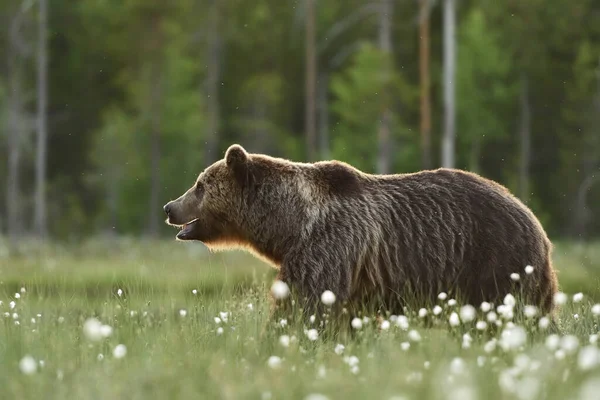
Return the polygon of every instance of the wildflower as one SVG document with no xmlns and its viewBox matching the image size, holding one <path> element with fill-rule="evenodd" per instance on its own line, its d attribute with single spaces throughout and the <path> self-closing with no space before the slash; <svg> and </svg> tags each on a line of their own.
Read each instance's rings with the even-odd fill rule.
<svg viewBox="0 0 600 400">
<path fill-rule="evenodd" d="M 102 324 L 100 327 L 100 332 L 101 336 L 105 338 L 111 336 L 113 332 L 113 328 L 111 326 Z"/>
<path fill-rule="evenodd" d="M 525 268 L 525 272 L 527 275 L 531 275 L 533 273 L 534 269 L 534 267 L 530 265 L 527 265 Z"/>
<path fill-rule="evenodd" d="M 478 356 L 477 359 L 477 364 L 479 367 L 483 367 L 484 366 L 486 361 L 486 357 L 484 356 Z"/>
<path fill-rule="evenodd" d="M 490 353 L 494 351 L 496 348 L 497 340 L 495 339 L 493 339 L 489 341 L 484 345 L 484 350 L 486 353 Z"/>
<path fill-rule="evenodd" d="M 316 341 L 317 340 L 319 335 L 318 336 L 318 331 L 315 329 L 311 329 L 307 331 L 307 335 L 308 339 L 312 341 Z"/>
<path fill-rule="evenodd" d="M 473 340 L 471 336 L 467 333 L 466 332 L 463 336 L 462 348 L 466 349 L 470 348 L 472 340 Z"/>
<path fill-rule="evenodd" d="M 486 330 L 487 328 L 487 323 L 484 321 L 481 320 L 476 323 L 476 329 L 482 331 Z"/>
<path fill-rule="evenodd" d="M 514 282 L 515 280 L 515 282 L 520 280 L 520 275 L 517 273 L 512 273 L 511 272 L 510 277 Z"/>
<path fill-rule="evenodd" d="M 592 344 L 596 344 L 598 341 L 598 334 L 591 334 L 589 337 L 589 343 Z"/>
<path fill-rule="evenodd" d="M 341 344 L 337 344 L 334 349 L 334 351 L 337 355 L 341 355 L 344 351 L 345 350 L 345 346 Z"/>
<path fill-rule="evenodd" d="M 421 318 L 427 317 L 426 316 L 428 312 L 427 309 L 423 308 L 421 308 L 420 310 L 419 308 L 418 315 Z"/>
<path fill-rule="evenodd" d="M 580 350 L 577 361 L 579 369 L 583 371 L 591 370 L 597 366 L 600 361 L 599 352 L 598 348 L 592 345 L 588 345 Z"/>
<path fill-rule="evenodd" d="M 409 322 L 408 318 L 404 315 L 401 315 L 400 317 L 399 315 L 396 321 L 396 325 L 402 329 L 403 330 L 407 330 L 409 327 Z"/>
<path fill-rule="evenodd" d="M 118 359 L 124 358 L 127 353 L 127 349 L 125 345 L 123 344 L 118 344 L 113 350 L 113 356 Z"/>
<path fill-rule="evenodd" d="M 97 355 L 97 359 L 98 361 L 102 361 L 104 359 L 104 355 L 101 353 Z"/>
<path fill-rule="evenodd" d="M 547 329 L 549 327 L 550 323 L 550 322 L 549 318 L 545 317 L 541 317 L 538 323 L 539 328 L 543 330 Z"/>
<path fill-rule="evenodd" d="M 179 314 L 181 317 L 185 317 L 187 315 L 187 311 L 185 309 L 181 309 L 179 310 Z"/>
<path fill-rule="evenodd" d="M 279 280 L 277 280 L 272 284 L 271 289 L 271 291 L 273 295 L 276 299 L 284 299 L 288 297 L 289 295 L 289 289 L 288 285 L 284 282 Z"/>
<path fill-rule="evenodd" d="M 506 295 L 503 301 L 504 305 L 512 307 L 514 307 L 516 303 L 516 301 L 515 297 L 511 294 L 510 293 Z"/>
<path fill-rule="evenodd" d="M 490 303 L 485 301 L 481 303 L 480 308 L 484 313 L 486 313 L 490 311 L 492 307 Z"/>
<path fill-rule="evenodd" d="M 15 293 L 14 297 L 17 299 L 20 299 L 21 295 L 19 293 Z"/>
<path fill-rule="evenodd" d="M 219 324 L 221 323 L 221 319 L 218 317 L 214 317 L 215 324 Z"/>
<path fill-rule="evenodd" d="M 290 341 L 290 337 L 287 335 L 281 335 L 279 339 L 279 344 L 284 347 L 289 347 Z"/>
<path fill-rule="evenodd" d="M 310 394 L 305 397 L 304 400 L 329 400 L 329 397 L 319 393 L 312 393 L 314 394 Z"/>
<path fill-rule="evenodd" d="M 197 295 L 198 292 L 197 289 L 193 289 L 192 292 L 193 295 Z"/>
<path fill-rule="evenodd" d="M 282 361 L 280 357 L 276 356 L 270 356 L 267 363 L 269 367 L 273 369 L 277 369 L 280 368 Z"/>
<path fill-rule="evenodd" d="M 449 320 L 449 322 L 451 326 L 455 327 L 459 325 L 460 325 L 460 320 L 457 313 L 455 312 L 454 312 L 450 315 Z"/>
<path fill-rule="evenodd" d="M 336 299 L 336 297 L 334 293 L 329 290 L 327 290 L 322 293 L 321 298 L 322 303 L 326 305 L 326 306 L 330 306 L 335 303 Z"/>
<path fill-rule="evenodd" d="M 383 322 L 382 320 L 381 326 L 380 326 L 382 330 L 388 330 L 390 327 L 390 322 L 386 320 L 384 320 Z"/>
<path fill-rule="evenodd" d="M 439 305 L 436 305 L 433 309 L 433 311 L 432 309 L 434 315 L 436 315 L 436 316 L 440 314 L 443 310 Z"/>
<path fill-rule="evenodd" d="M 9 308 L 12 309 L 13 309 L 17 306 L 16 305 L 15 301 L 11 301 L 9 304 Z"/>
<path fill-rule="evenodd" d="M 563 305 L 567 303 L 568 298 L 566 294 L 562 292 L 556 292 L 553 298 L 554 305 Z"/>
<path fill-rule="evenodd" d="M 520 348 L 525 342 L 527 338 L 527 333 L 523 327 L 517 326 L 512 327 L 507 327 L 502 331 L 500 344 L 504 350 L 512 350 Z"/>
<path fill-rule="evenodd" d="M 425 361 L 424 364 L 424 369 L 428 370 L 429 369 L 431 364 L 430 361 Z"/>
<path fill-rule="evenodd" d="M 355 329 L 358 330 L 362 329 L 362 320 L 358 318 L 354 318 L 351 322 L 351 326 Z"/>
<path fill-rule="evenodd" d="M 582 301 L 584 296 L 583 293 L 580 292 L 573 295 L 573 302 L 578 303 Z"/>
<path fill-rule="evenodd" d="M 594 304 L 591 309 L 592 313 L 596 316 L 600 315 L 600 304 Z"/>
<path fill-rule="evenodd" d="M 537 307 L 530 305 L 526 305 L 524 308 L 524 313 L 527 318 L 532 318 L 536 316 L 537 314 Z"/>
<path fill-rule="evenodd" d="M 359 363 L 359 358 L 353 355 L 354 356 L 350 356 L 344 357 L 344 362 L 348 364 L 350 367 L 357 366 Z"/>
<path fill-rule="evenodd" d="M 121 297 L 123 293 L 122 289 L 119 288 L 117 291 L 118 296 Z"/>
<path fill-rule="evenodd" d="M 574 353 L 577 349 L 579 345 L 579 341 L 577 337 L 573 335 L 566 335 L 562 337 L 560 344 L 561 348 L 568 354 L 570 354 Z"/>
<path fill-rule="evenodd" d="M 21 293 L 26 293 L 26 291 L 25 287 L 21 287 L 20 290 Z"/>
<path fill-rule="evenodd" d="M 566 353 L 561 349 L 557 349 L 555 353 L 555 357 L 557 360 L 561 360 L 565 358 L 566 357 Z"/>
<path fill-rule="evenodd" d="M 230 314 L 229 312 L 219 312 L 219 315 L 222 321 L 226 323 L 228 322 L 228 318 Z"/>
<path fill-rule="evenodd" d="M 100 321 L 95 318 L 88 318 L 85 322 L 83 326 L 84 333 L 86 337 L 90 340 L 95 341 L 101 340 L 103 337 L 101 329 L 102 325 Z"/>
<path fill-rule="evenodd" d="M 253 305 L 254 304 L 251 303 L 247 304 L 247 306 L 248 310 L 252 311 L 253 309 Z"/>
<path fill-rule="evenodd" d="M 415 342 L 420 342 L 421 340 L 421 336 L 418 331 L 414 330 L 412 330 L 408 332 L 408 337 L 410 341 Z"/>
<path fill-rule="evenodd" d="M 410 346 L 410 343 L 408 342 L 402 342 L 401 344 L 401 348 L 404 352 L 405 351 L 409 350 Z"/>
<path fill-rule="evenodd" d="M 456 305 L 457 303 L 455 299 L 451 299 L 449 300 L 448 301 L 448 305 L 452 307 Z"/>
<path fill-rule="evenodd" d="M 463 322 L 471 322 L 475 318 L 476 312 L 475 308 L 472 306 L 467 304 L 460 309 L 460 317 Z"/>
<path fill-rule="evenodd" d="M 316 316 L 315 315 L 311 315 L 309 318 L 309 321 L 312 325 L 315 322 L 316 318 Z"/>
<path fill-rule="evenodd" d="M 560 338 L 559 336 L 555 334 L 550 334 L 552 335 L 547 336 L 545 340 L 545 345 L 548 350 L 553 351 L 557 349 L 559 347 L 560 343 Z"/>
<path fill-rule="evenodd" d="M 450 369 L 451 373 L 457 375 L 461 374 L 465 371 L 466 367 L 464 360 L 459 357 L 454 357 L 456 358 L 453 358 L 450 364 Z"/>
<path fill-rule="evenodd" d="M 440 294 L 439 292 L 438 299 L 443 301 L 447 298 L 447 294 L 445 292 L 441 292 Z"/>
<path fill-rule="evenodd" d="M 283 327 L 287 326 L 287 319 L 281 319 L 279 322 L 280 326 Z"/>
<path fill-rule="evenodd" d="M 216 332 L 218 336 L 219 335 L 222 335 L 224 331 L 225 330 L 221 327 L 218 327 Z"/>
<path fill-rule="evenodd" d="M 21 359 L 19 363 L 19 367 L 22 373 L 26 375 L 31 375 L 36 372 L 37 368 L 37 364 L 34 358 L 29 355 L 26 355 Z"/>
</svg>

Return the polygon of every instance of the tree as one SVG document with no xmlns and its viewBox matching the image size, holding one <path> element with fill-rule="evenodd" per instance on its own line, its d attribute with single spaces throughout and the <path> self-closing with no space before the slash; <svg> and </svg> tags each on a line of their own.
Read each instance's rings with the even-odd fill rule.
<svg viewBox="0 0 600 400">
<path fill-rule="evenodd" d="M 455 34 L 455 0 L 444 0 L 444 31 L 443 35 L 444 41 L 444 52 L 443 54 L 444 68 L 444 131 L 442 145 L 442 166 L 448 168 L 453 168 L 455 165 L 455 102 L 455 75 L 456 67 Z"/>
<path fill-rule="evenodd" d="M 47 73 L 48 75 L 48 42 L 47 38 L 48 22 L 48 0 L 39 0 L 38 32 L 37 61 L 37 142 L 36 171 L 35 212 L 35 220 L 34 224 L 36 234 L 41 238 L 45 238 L 47 234 L 46 187 L 47 139 L 47 114 L 48 92 Z"/>
<path fill-rule="evenodd" d="M 219 81 L 221 69 L 220 60 L 221 39 L 220 20 L 221 8 L 219 0 L 211 0 L 209 8 L 209 17 L 208 19 L 209 27 L 206 33 L 208 37 L 207 50 L 207 69 L 205 85 L 206 85 L 206 108 L 207 122 L 204 155 L 204 161 L 207 165 L 213 162 L 218 158 L 217 152 L 219 140 L 220 109 L 219 98 Z"/>
<path fill-rule="evenodd" d="M 316 56 L 315 9 L 314 0 L 305 0 L 306 10 L 305 42 L 306 56 L 306 72 L 305 81 L 306 87 L 305 91 L 306 97 L 305 125 L 306 135 L 307 157 L 307 161 L 314 161 L 316 156 L 316 93 L 317 63 Z"/>
<path fill-rule="evenodd" d="M 423 170 L 432 168 L 431 141 L 431 114 L 429 61 L 430 55 L 429 28 L 431 0 L 419 0 L 420 9 L 419 16 L 419 71 L 421 92 L 420 101 L 420 110 L 421 150 L 421 161 Z"/>
<path fill-rule="evenodd" d="M 377 172 L 381 174 L 386 174 L 390 172 L 391 158 L 391 115 L 390 104 L 388 103 L 389 97 L 382 93 L 384 97 L 378 131 L 378 145 Z M 390 60 L 382 65 L 383 68 L 381 72 L 385 80 L 389 80 L 393 66 L 391 61 L 392 43 L 392 0 L 381 0 L 380 6 L 379 23 L 379 47 L 382 53 Z M 387 92 L 388 89 L 385 87 L 381 89 Z"/>
</svg>

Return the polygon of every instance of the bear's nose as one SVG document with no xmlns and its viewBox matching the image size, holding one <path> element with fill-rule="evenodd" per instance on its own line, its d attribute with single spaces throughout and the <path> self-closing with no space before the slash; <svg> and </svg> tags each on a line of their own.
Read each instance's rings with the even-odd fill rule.
<svg viewBox="0 0 600 400">
<path fill-rule="evenodd" d="M 171 205 L 170 203 L 166 203 L 168 204 L 164 205 L 163 209 L 167 216 L 169 216 L 169 215 L 171 211 Z"/>
</svg>

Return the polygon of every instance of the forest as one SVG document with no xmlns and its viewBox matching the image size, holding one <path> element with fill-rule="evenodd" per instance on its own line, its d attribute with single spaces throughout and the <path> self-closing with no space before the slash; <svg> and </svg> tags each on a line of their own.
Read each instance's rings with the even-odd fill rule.
<svg viewBox="0 0 600 400">
<path fill-rule="evenodd" d="M 204 168 L 221 157 L 228 146 L 237 142 L 250 151 L 301 161 L 339 159 L 370 173 L 404 173 L 439 167 L 462 168 L 501 182 L 532 208 L 552 237 L 590 240 L 600 236 L 600 0 L 253 0 L 183 0 L 170 2 L 154 0 L 2 0 L 0 7 L 0 233 L 13 241 L 26 237 L 75 241 L 94 235 L 157 237 L 174 234 L 163 222 L 162 205 L 189 187 Z"/>
</svg>

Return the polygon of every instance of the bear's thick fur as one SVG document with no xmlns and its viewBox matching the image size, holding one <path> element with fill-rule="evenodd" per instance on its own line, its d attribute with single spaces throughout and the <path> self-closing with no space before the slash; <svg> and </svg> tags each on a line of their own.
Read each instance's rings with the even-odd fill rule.
<svg viewBox="0 0 600 400">
<path fill-rule="evenodd" d="M 520 295 L 545 314 L 553 310 L 553 296 L 557 290 L 557 279 L 551 263 L 551 244 L 539 222 L 530 210 L 501 185 L 472 173 L 457 170 L 443 169 L 396 175 L 375 175 L 364 173 L 344 163 L 336 161 L 299 163 L 260 154 L 249 154 L 240 145 L 231 145 L 223 159 L 208 167 L 186 193 L 164 206 L 169 224 L 181 227 L 178 240 L 199 240 L 211 248 L 244 247 L 279 268 L 279 278 L 310 302 L 318 303 L 322 291 L 331 290 L 337 297 L 337 303 L 358 304 L 375 300 L 392 312 L 398 312 L 405 298 L 435 301 L 437 294 L 443 291 L 465 303 L 477 306 L 484 300 L 499 305 L 507 293 Z M 532 274 L 525 274 L 524 270 L 529 265 L 534 267 Z M 513 272 L 521 275 L 519 280 L 510 279 Z"/>
</svg>

